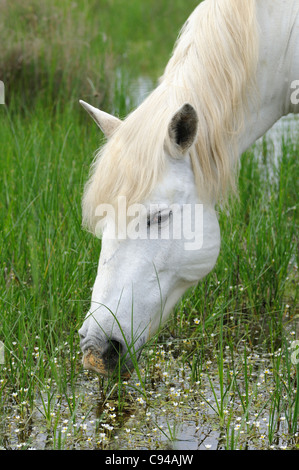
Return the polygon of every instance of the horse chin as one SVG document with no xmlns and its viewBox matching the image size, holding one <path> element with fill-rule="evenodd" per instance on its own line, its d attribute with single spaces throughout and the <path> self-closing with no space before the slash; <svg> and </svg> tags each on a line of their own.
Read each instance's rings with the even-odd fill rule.
<svg viewBox="0 0 299 470">
<path fill-rule="evenodd" d="M 111 377 L 115 376 L 124 379 L 129 379 L 133 371 L 129 371 L 126 367 L 126 371 L 121 371 L 117 368 L 111 370 L 106 368 L 104 361 L 91 351 L 89 351 L 83 355 L 83 365 L 84 369 L 94 372 L 99 375 L 105 377 Z"/>
</svg>

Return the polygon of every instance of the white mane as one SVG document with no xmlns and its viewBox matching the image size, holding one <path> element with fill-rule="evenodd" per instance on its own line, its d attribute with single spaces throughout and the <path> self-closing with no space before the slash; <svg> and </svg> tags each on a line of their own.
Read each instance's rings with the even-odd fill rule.
<svg viewBox="0 0 299 470">
<path fill-rule="evenodd" d="M 195 178 L 201 200 L 206 201 L 216 201 L 235 185 L 236 164 L 238 159 L 236 144 L 238 135 L 242 129 L 249 90 L 254 86 L 258 56 L 258 40 L 256 10 L 256 0 L 206 0 L 197 7 L 184 26 L 178 39 L 174 51 L 159 85 L 139 107 L 129 115 L 97 155 L 83 196 L 83 224 L 93 232 L 96 224 L 95 209 L 101 203 L 116 204 L 118 196 L 127 196 L 127 204 L 142 203 L 150 194 L 167 168 L 166 150 L 170 151 L 168 132 L 168 126 L 174 113 L 186 102 L 190 103 L 197 111 L 199 119 L 199 130 L 197 140 L 190 152 Z"/>
</svg>

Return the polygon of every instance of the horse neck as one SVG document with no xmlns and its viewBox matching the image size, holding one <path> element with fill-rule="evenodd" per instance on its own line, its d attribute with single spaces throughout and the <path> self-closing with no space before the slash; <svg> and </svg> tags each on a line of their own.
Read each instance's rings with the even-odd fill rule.
<svg viewBox="0 0 299 470">
<path fill-rule="evenodd" d="M 299 0 L 257 0 L 257 13 L 259 26 L 260 46 L 256 85 L 258 96 L 249 98 L 249 111 L 245 119 L 244 133 L 241 135 L 239 148 L 241 154 L 268 130 L 283 116 L 292 113 L 299 113 L 299 106 L 292 105 L 291 96 L 292 92 L 291 83 L 299 79 Z"/>
</svg>

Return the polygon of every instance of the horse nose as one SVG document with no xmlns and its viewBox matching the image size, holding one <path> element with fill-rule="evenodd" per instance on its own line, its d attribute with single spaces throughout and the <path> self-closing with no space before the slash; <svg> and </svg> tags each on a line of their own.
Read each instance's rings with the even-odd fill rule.
<svg viewBox="0 0 299 470">
<path fill-rule="evenodd" d="M 78 333 L 80 338 L 80 342 L 82 343 L 86 337 L 87 333 L 87 327 L 86 329 L 84 325 L 78 330 Z"/>
<path fill-rule="evenodd" d="M 91 343 L 87 343 L 83 349 L 84 354 L 83 357 L 83 367 L 88 370 L 90 370 L 106 377 L 115 373 L 120 373 L 120 375 L 124 377 L 130 375 L 129 372 L 130 368 L 128 363 L 125 359 L 125 354 L 126 348 L 124 342 L 117 339 L 110 338 L 104 341 L 95 341 Z M 82 341 L 86 340 L 86 336 Z"/>
<path fill-rule="evenodd" d="M 123 354 L 123 350 L 124 348 L 121 342 L 118 341 L 114 339 L 108 340 L 108 344 L 106 348 L 102 354 L 102 360 L 105 365 L 107 370 L 112 370 L 116 369 L 116 367 L 121 365 L 121 359 Z"/>
<path fill-rule="evenodd" d="M 100 375 L 119 377 L 128 379 L 131 375 L 139 359 L 146 337 L 145 333 L 133 334 L 124 327 L 114 324 L 110 321 L 110 317 L 105 318 L 101 316 L 101 322 L 94 317 L 90 315 L 85 321 L 79 331 L 80 341 L 80 346 L 83 353 L 83 367 Z"/>
</svg>

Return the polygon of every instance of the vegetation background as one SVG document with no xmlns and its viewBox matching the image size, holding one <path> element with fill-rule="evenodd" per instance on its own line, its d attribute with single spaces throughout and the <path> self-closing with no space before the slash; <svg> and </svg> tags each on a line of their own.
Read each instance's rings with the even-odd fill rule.
<svg viewBox="0 0 299 470">
<path fill-rule="evenodd" d="M 60 448 L 110 446 L 113 432 L 99 429 L 99 423 L 108 421 L 101 412 L 97 414 L 96 426 L 89 426 L 89 438 L 81 425 L 79 438 L 75 426 L 90 404 L 78 384 L 88 380 L 83 373 L 77 333 L 88 307 L 101 244 L 81 229 L 81 197 L 94 151 L 102 144 L 102 135 L 77 103 L 80 98 L 123 118 L 156 82 L 167 62 L 180 28 L 198 2 L 194 0 L 155 1 L 91 0 L 86 1 L 0 0 L 0 78 L 5 84 L 5 105 L 0 105 L 0 228 L 0 340 L 5 344 L 5 364 L 0 367 L 0 445 L 4 448 Z M 152 410 L 164 405 L 150 402 L 149 390 L 154 379 L 165 387 L 162 397 L 170 394 L 163 377 L 175 373 L 169 369 L 173 359 L 175 368 L 203 387 L 202 375 L 213 357 L 214 369 L 208 375 L 211 396 L 215 402 L 211 407 L 224 434 L 223 448 L 264 447 L 274 445 L 295 448 L 298 442 L 298 366 L 291 361 L 292 343 L 297 337 L 297 300 L 298 158 L 299 140 L 289 138 L 281 141 L 281 153 L 274 159 L 273 147 L 264 139 L 257 158 L 252 149 L 243 156 L 240 176 L 240 196 L 231 201 L 229 212 L 219 209 L 222 234 L 222 250 L 216 269 L 181 301 L 167 327 L 157 340 L 165 349 L 170 340 L 175 343 L 172 359 L 161 363 L 160 376 L 156 377 L 150 357 L 145 349 L 143 369 L 137 371 L 143 399 Z M 269 358 L 270 380 L 264 382 L 264 396 L 254 403 L 251 394 L 257 382 L 249 358 L 257 346 L 260 356 Z M 246 425 L 252 410 L 259 415 L 267 411 L 268 426 L 263 439 L 252 424 Z M 235 411 L 230 410 L 227 398 L 232 392 L 241 405 L 241 428 L 233 426 Z M 117 400 L 119 416 L 124 408 L 135 409 L 123 389 Z M 169 417 L 167 428 L 161 435 L 175 442 L 175 427 Z M 163 444 L 153 440 L 144 446 L 154 448 Z M 225 365 L 226 359 L 235 372 L 231 375 Z M 102 382 L 107 398 L 113 396 Z M 61 424 L 67 420 L 68 437 Z M 116 427 L 119 432 L 123 427 L 123 417 Z M 38 421 L 40 432 L 32 429 Z"/>
</svg>

